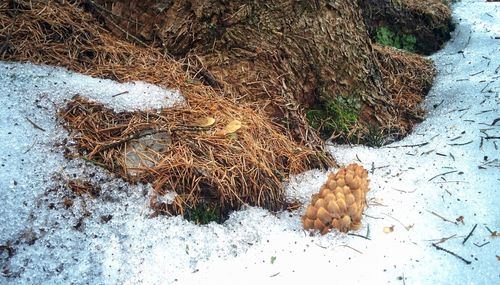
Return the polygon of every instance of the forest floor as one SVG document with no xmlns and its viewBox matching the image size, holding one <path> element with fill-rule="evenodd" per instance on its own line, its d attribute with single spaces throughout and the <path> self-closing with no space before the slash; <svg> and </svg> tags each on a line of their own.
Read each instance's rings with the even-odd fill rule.
<svg viewBox="0 0 500 285">
<path fill-rule="evenodd" d="M 0 228 L 0 283 L 5 284 L 257 284 L 296 284 L 300 282 L 350 282 L 357 284 L 500 284 L 500 199 L 500 7 L 500 3 L 471 0 L 463 0 L 453 5 L 456 28 L 451 39 L 444 48 L 432 56 L 438 71 L 433 87 L 425 102 L 427 117 L 410 135 L 401 141 L 380 148 L 340 145 L 332 145 L 328 148 L 340 164 L 359 163 L 370 171 L 371 187 L 362 228 L 348 235 L 335 232 L 324 235 L 310 235 L 303 230 L 300 218 L 305 206 L 297 211 L 272 213 L 261 208 L 249 207 L 233 213 L 225 223 L 198 226 L 179 217 L 150 217 L 149 197 L 151 185 L 131 185 L 100 168 L 80 159 L 67 160 L 63 155 L 64 146 L 72 143 L 55 112 L 77 93 L 120 110 L 167 107 L 183 99 L 178 93 L 140 82 L 123 84 L 89 77 L 54 67 L 0 62 Z M 306 204 L 326 179 L 328 172 L 311 171 L 292 178 L 287 184 L 287 195 Z M 95 198 L 75 196 L 67 187 L 68 181 L 76 178 L 90 181 L 101 186 L 100 195 Z"/>
</svg>

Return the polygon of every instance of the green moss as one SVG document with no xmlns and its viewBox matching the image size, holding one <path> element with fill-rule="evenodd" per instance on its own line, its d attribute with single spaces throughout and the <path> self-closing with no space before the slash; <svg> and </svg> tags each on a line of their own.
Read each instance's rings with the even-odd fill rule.
<svg viewBox="0 0 500 285">
<path fill-rule="evenodd" d="M 416 52 L 416 43 L 417 41 L 415 36 L 411 34 L 397 33 L 393 31 L 386 27 L 382 26 L 377 29 L 376 34 L 376 41 L 382 45 L 387 46 L 391 46 L 396 48 L 405 50 L 411 52 Z"/>
<path fill-rule="evenodd" d="M 328 100 L 312 109 L 306 112 L 306 116 L 311 126 L 319 131 L 322 137 L 327 138 L 334 133 L 347 134 L 351 128 L 355 125 L 358 119 L 358 111 L 360 108 L 360 101 L 355 97 L 349 97 L 337 96 L 332 100 Z"/>
<path fill-rule="evenodd" d="M 211 222 L 215 222 L 219 223 L 223 222 L 223 219 L 219 209 L 213 209 L 203 205 L 200 205 L 196 207 L 197 208 L 187 210 L 184 216 L 186 219 L 194 222 L 197 224 L 207 224 Z"/>
</svg>

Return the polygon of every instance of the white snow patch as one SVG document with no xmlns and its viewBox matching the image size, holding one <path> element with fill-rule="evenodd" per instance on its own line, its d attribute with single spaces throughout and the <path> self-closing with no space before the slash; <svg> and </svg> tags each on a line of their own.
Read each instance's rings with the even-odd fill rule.
<svg viewBox="0 0 500 285">
<path fill-rule="evenodd" d="M 98 101 L 117 112 L 167 108 L 185 102 L 179 91 L 170 90 L 141 81 L 136 81 L 124 83 L 119 83 L 109 79 L 101 79 L 73 72 L 69 72 L 64 68 L 39 65 L 35 65 L 30 63 L 20 64 L 15 64 L 3 63 L 1 67 L 2 78 L 3 84 L 0 88 L 0 93 L 6 95 L 13 91 L 31 93 L 30 99 L 36 94 L 41 97 L 37 100 L 43 99 L 58 103 L 77 94 L 84 96 L 90 99 Z"/>
<path fill-rule="evenodd" d="M 0 63 L 0 226 L 0 263 L 2 284 L 222 284 L 289 284 L 321 282 L 363 284 L 498 284 L 500 280 L 499 263 L 499 238 L 491 238 L 488 229 L 500 231 L 498 199 L 500 188 L 500 156 L 498 139 L 480 138 L 500 136 L 500 122 L 491 125 L 500 115 L 500 40 L 493 38 L 500 35 L 500 3 L 464 0 L 454 5 L 454 14 L 457 26 L 454 36 L 444 49 L 433 55 L 439 74 L 425 104 L 429 116 L 407 139 L 379 149 L 363 147 L 332 146 L 331 150 L 340 163 L 361 162 L 371 173 L 369 207 L 358 235 L 369 235 L 369 240 L 356 236 L 334 233 L 310 236 L 302 230 L 300 216 L 303 211 L 272 213 L 259 208 L 249 207 L 235 213 L 223 224 L 195 225 L 178 217 L 150 217 L 147 193 L 151 191 L 150 185 L 130 185 L 103 170 L 80 160 L 65 160 L 60 143 L 69 137 L 56 119 L 55 110 L 76 93 L 100 101 L 117 110 L 167 107 L 183 101 L 174 94 L 147 84 L 122 84 L 71 73 L 58 68 L 25 64 Z M 326 179 L 327 172 L 311 171 L 291 179 L 287 186 L 288 195 L 305 203 Z M 73 206 L 67 209 L 63 206 L 63 198 L 71 195 L 63 183 L 72 176 L 87 179 L 101 186 L 101 195 L 97 199 L 75 198 Z M 443 251 L 438 251 L 431 245 L 446 237 L 453 237 L 437 245 L 462 256 L 469 264 Z M 465 238 L 477 223 L 474 234 L 463 244 Z M 394 225 L 394 232 L 387 234 L 382 229 Z M 464 216 L 464 223 L 454 223 L 459 216 Z M 130 93 L 112 97 L 127 89 Z M 36 129 L 28 119 L 45 130 Z"/>
</svg>

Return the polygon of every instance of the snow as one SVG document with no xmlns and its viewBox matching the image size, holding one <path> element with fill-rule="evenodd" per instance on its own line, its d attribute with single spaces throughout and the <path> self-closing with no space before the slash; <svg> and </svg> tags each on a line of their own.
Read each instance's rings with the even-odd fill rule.
<svg viewBox="0 0 500 285">
<path fill-rule="evenodd" d="M 131 185 L 101 169 L 78 159 L 64 159 L 62 143 L 69 136 L 55 116 L 56 109 L 76 93 L 104 103 L 118 111 L 136 108 L 166 108 L 183 102 L 180 93 L 139 82 L 122 84 L 77 74 L 53 67 L 0 62 L 0 226 L 0 248 L 1 284 L 232 284 L 289 284 L 321 282 L 367 284 L 496 284 L 500 282 L 499 262 L 496 255 L 500 255 L 500 238 L 491 238 L 489 230 L 500 230 L 500 210 L 498 197 L 500 189 L 500 156 L 498 140 L 480 138 L 500 135 L 500 122 L 491 125 L 500 115 L 500 39 L 500 3 L 464 0 L 454 5 L 454 15 L 457 25 L 453 38 L 444 49 L 433 55 L 439 73 L 425 103 L 429 116 L 404 140 L 378 149 L 356 146 L 330 146 L 331 152 L 341 164 L 360 162 L 370 171 L 371 189 L 362 228 L 354 234 L 365 236 L 369 231 L 369 239 L 337 233 L 311 236 L 302 230 L 300 218 L 303 211 L 273 213 L 256 207 L 248 207 L 235 213 L 223 224 L 195 225 L 178 217 L 150 217 L 149 194 L 152 190 L 149 185 Z M 316 170 L 293 177 L 287 184 L 288 195 L 305 203 L 326 179 L 327 173 Z M 62 200 L 72 195 L 64 184 L 75 176 L 101 186 L 101 195 L 95 199 L 73 197 L 74 205 L 65 209 Z M 436 250 L 432 243 L 463 257 L 469 264 L 446 252 Z M 384 228 L 392 225 L 395 231 L 384 234 Z M 464 239 L 477 224 L 471 237 L 463 244 Z M 462 215 L 464 224 L 456 221 Z M 113 96 L 125 91 L 130 93 Z"/>
</svg>

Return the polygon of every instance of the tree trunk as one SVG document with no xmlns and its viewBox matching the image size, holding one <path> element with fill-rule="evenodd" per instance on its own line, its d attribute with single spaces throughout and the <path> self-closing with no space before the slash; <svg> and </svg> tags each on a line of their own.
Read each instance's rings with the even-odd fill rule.
<svg viewBox="0 0 500 285">
<path fill-rule="evenodd" d="M 382 36 L 382 29 L 385 29 L 398 38 L 411 37 L 415 39 L 413 51 L 427 55 L 439 50 L 444 43 L 450 38 L 450 33 L 453 29 L 451 15 L 451 11 L 445 3 L 449 1 L 441 0 L 421 0 L 417 1 L 411 0 L 359 0 L 359 4 L 362 9 L 364 18 L 370 34 L 372 38 L 376 39 Z"/>
<path fill-rule="evenodd" d="M 249 1 L 239 0 L 233 1 L 219 0 L 123 1 L 98 0 L 93 8 L 113 32 L 122 36 L 132 35 L 136 38 L 161 47 L 170 54 L 185 59 L 186 67 L 209 85 L 223 90 L 224 95 L 238 101 L 254 102 L 298 141 L 309 141 L 313 139 L 306 126 L 305 113 L 310 123 L 325 134 L 344 138 L 364 137 L 371 127 L 387 132 L 397 132 L 403 136 L 409 129 L 392 123 L 402 121 L 411 126 L 416 118 L 407 114 L 415 111 L 407 108 L 399 109 L 393 103 L 394 97 L 387 83 L 395 81 L 391 74 L 381 74 L 385 70 L 379 61 L 379 51 L 374 51 L 357 1 L 299 1 L 291 0 Z M 430 65 L 422 59 L 424 69 L 429 69 Z"/>
</svg>

